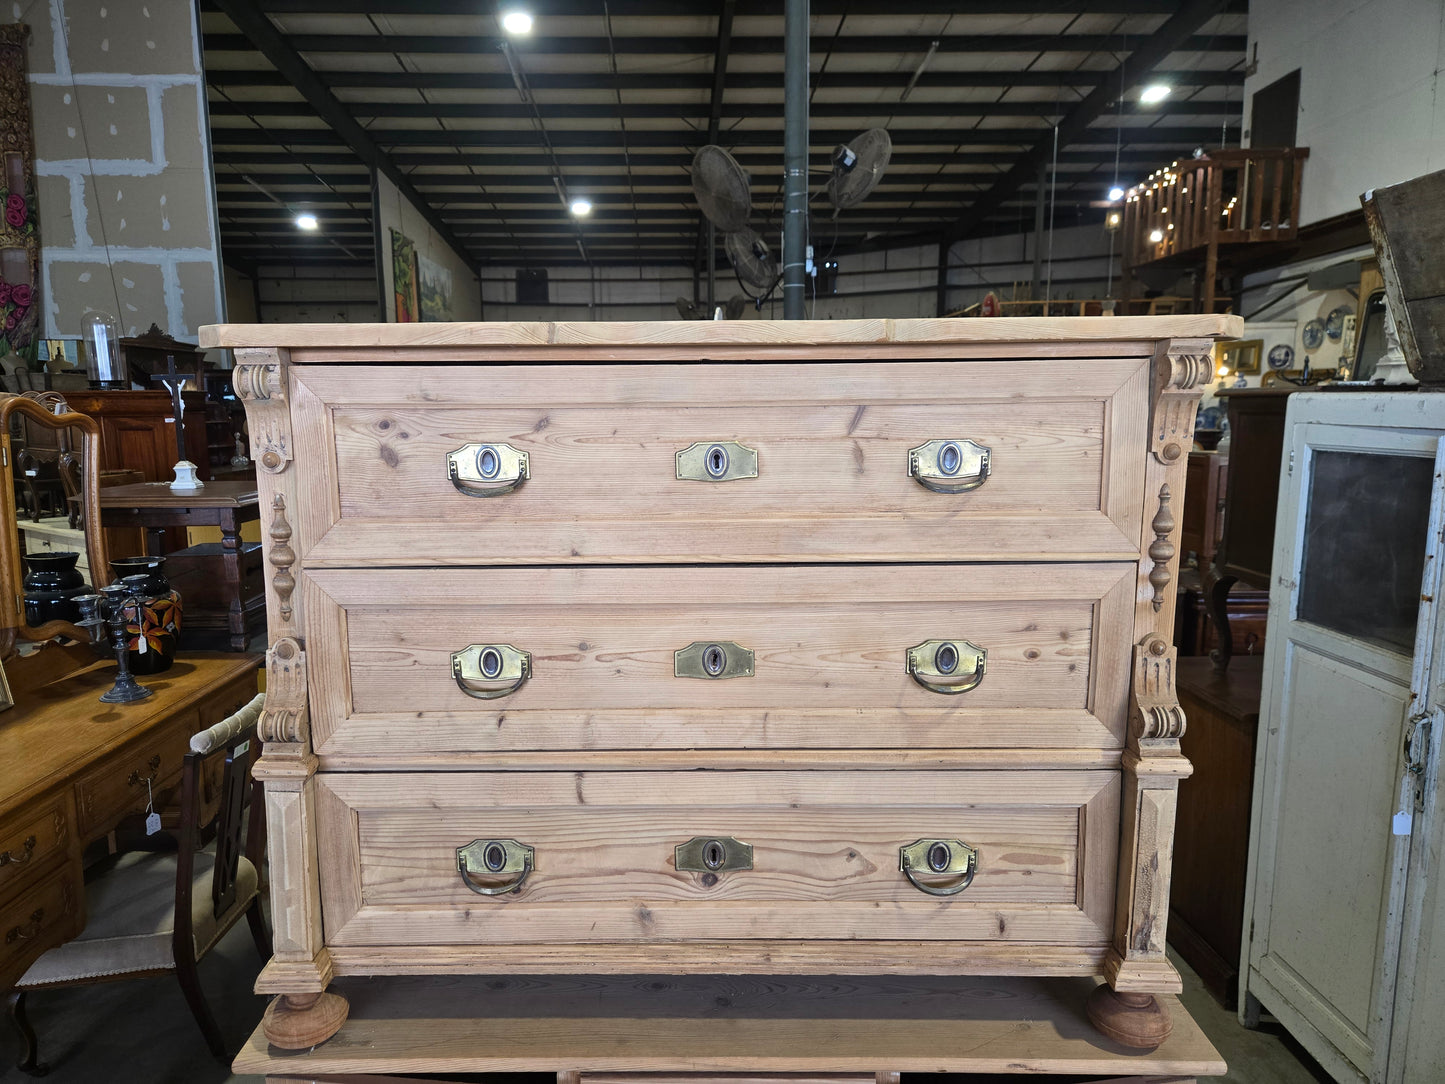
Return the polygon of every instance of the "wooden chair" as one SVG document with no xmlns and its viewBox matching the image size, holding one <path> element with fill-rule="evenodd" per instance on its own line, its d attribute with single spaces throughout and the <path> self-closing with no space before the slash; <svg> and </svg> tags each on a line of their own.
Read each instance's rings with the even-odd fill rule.
<svg viewBox="0 0 1445 1084">
<path fill-rule="evenodd" d="M 255 730 L 264 697 L 260 694 L 237 713 L 192 737 L 183 770 L 174 851 L 132 850 L 109 857 L 87 874 L 84 930 L 78 938 L 45 953 L 26 972 L 9 996 L 10 1014 L 24 1041 L 18 1068 L 33 1075 L 43 1075 L 47 1068 L 38 1061 L 36 1035 L 26 1015 L 24 998 L 27 990 L 96 983 L 175 971 L 186 1000 L 214 1056 L 225 1057 L 224 1041 L 202 993 L 196 963 L 245 915 L 263 961 L 271 956 L 270 936 L 260 907 L 259 872 L 264 846 L 264 807 L 259 782 L 252 779 L 251 766 L 259 749 Z"/>
</svg>

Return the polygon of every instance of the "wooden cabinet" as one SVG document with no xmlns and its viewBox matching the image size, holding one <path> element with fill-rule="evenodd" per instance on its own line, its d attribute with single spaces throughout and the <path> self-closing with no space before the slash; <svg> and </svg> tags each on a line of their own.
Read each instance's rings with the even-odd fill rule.
<svg viewBox="0 0 1445 1084">
<path fill-rule="evenodd" d="M 277 950 L 257 986 L 275 995 L 267 1035 L 309 1046 L 340 1026 L 332 976 L 485 972 L 1098 975 L 1109 980 L 1089 1001 L 1096 1025 L 1140 1047 L 1157 1043 L 1167 1024 L 1154 996 L 1180 988 L 1163 950 L 1176 787 L 1185 775 L 1171 638 L 1186 458 L 1200 386 L 1211 377 L 1213 339 L 1240 331 L 1237 317 L 669 324 L 225 327 L 202 329 L 202 345 L 234 348 L 266 517 L 269 695 L 263 719 Z"/>
<path fill-rule="evenodd" d="M 1445 835 L 1439 767 L 1442 730 L 1440 651 L 1445 623 L 1440 545 L 1445 517 L 1445 403 L 1428 394 L 1371 391 L 1352 394 L 1301 394 L 1291 397 L 1286 421 L 1254 787 L 1240 1009 L 1247 1021 L 1267 1008 L 1338 1081 L 1416 1082 L 1445 1080 L 1445 1052 L 1439 1021 L 1442 965 L 1440 857 Z"/>
</svg>

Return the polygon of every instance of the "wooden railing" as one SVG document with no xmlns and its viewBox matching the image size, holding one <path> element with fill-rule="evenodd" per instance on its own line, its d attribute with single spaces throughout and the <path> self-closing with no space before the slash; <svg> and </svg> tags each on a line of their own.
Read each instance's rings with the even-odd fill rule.
<svg viewBox="0 0 1445 1084">
<path fill-rule="evenodd" d="M 1209 260 L 1205 273 L 1212 285 L 1218 246 L 1292 240 L 1297 235 L 1303 164 L 1309 148 L 1253 148 L 1213 151 L 1200 158 L 1173 162 L 1127 192 L 1123 207 L 1123 261 L 1126 268 L 1203 250 Z"/>
</svg>

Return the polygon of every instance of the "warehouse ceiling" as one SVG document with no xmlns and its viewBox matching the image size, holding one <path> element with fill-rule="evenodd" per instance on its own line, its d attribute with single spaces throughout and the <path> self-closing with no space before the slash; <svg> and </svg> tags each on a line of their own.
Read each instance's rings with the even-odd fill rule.
<svg viewBox="0 0 1445 1084">
<path fill-rule="evenodd" d="M 504 6 L 475 0 L 203 0 L 201 19 L 224 256 L 237 266 L 374 261 L 369 169 L 383 170 L 419 201 L 432 226 L 478 263 L 547 266 L 579 262 L 701 265 L 707 230 L 690 190 L 689 168 L 696 148 L 713 140 L 733 152 L 751 175 L 755 227 L 774 239 L 780 222 L 783 142 L 783 4 L 740 0 L 524 0 Z M 890 171 L 866 202 L 835 217 L 824 196 L 813 200 L 812 242 L 837 253 L 1032 229 L 1040 164 L 1049 169 L 1046 213 L 1055 227 L 1102 220 L 1105 193 L 1197 148 L 1239 144 L 1247 7 L 1243 0 L 935 0 L 812 0 L 810 104 L 813 188 L 821 192 L 835 145 L 872 126 L 887 127 L 894 143 Z M 523 5 L 536 19 L 529 35 L 507 35 L 499 16 Z M 1172 88 L 1162 104 L 1142 103 L 1140 89 L 1154 83 Z M 574 218 L 564 200 L 590 200 L 590 216 Z M 317 216 L 319 229 L 300 231 L 294 220 L 304 210 Z"/>
</svg>

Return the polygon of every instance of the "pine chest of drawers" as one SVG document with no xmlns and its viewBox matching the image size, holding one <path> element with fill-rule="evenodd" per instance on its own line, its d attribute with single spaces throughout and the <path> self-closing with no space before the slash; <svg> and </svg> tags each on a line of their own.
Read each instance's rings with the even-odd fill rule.
<svg viewBox="0 0 1445 1084">
<path fill-rule="evenodd" d="M 1212 374 L 1212 340 L 1240 332 L 1236 317 L 732 323 L 227 326 L 202 330 L 202 345 L 232 347 L 265 506 L 269 636 L 265 754 L 276 951 L 257 988 L 275 994 L 266 1033 L 277 1044 L 309 1045 L 338 1028 L 347 1006 L 326 988 L 333 976 L 478 972 L 1103 975 L 1090 1015 L 1110 1034 L 1147 1045 L 1167 1026 L 1151 994 L 1179 989 L 1164 949 L 1175 788 L 1186 774 L 1170 647 L 1179 509 L 1198 393 Z"/>
</svg>

